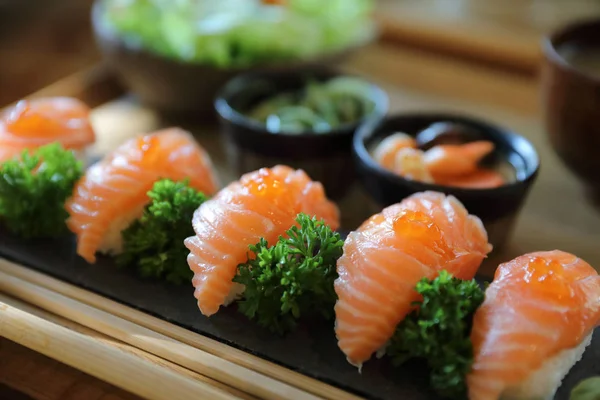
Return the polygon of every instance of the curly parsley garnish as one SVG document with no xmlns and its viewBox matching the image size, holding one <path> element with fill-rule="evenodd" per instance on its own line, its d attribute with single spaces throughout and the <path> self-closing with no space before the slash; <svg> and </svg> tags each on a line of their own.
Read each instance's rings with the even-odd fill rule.
<svg viewBox="0 0 600 400">
<path fill-rule="evenodd" d="M 246 286 L 242 297 L 237 308 L 250 319 L 256 319 L 258 324 L 278 334 L 283 334 L 295 328 L 297 321 L 301 316 L 319 314 L 326 318 L 331 318 L 333 314 L 333 307 L 337 298 L 333 286 L 333 281 L 337 278 L 336 261 L 341 256 L 343 243 L 339 234 L 333 231 L 325 223 L 302 213 L 297 216 L 298 225 L 287 230 L 287 237 L 281 237 L 272 247 L 263 239 L 257 244 L 250 247 L 251 254 L 246 263 L 240 264 L 234 281 Z"/>
<path fill-rule="evenodd" d="M 465 378 L 470 370 L 473 360 L 473 352 L 470 334 L 473 314 L 484 300 L 484 292 L 474 280 L 466 281 L 452 277 L 447 271 L 442 271 L 435 280 L 422 279 L 415 288 L 423 297 L 422 302 L 414 302 L 418 307 L 404 321 L 399 324 L 387 350 L 396 365 L 400 364 L 411 358 L 418 358 L 426 360 L 431 370 L 430 380 L 432 388 L 442 396 L 457 399 L 466 398 L 466 385 Z"/>
<path fill-rule="evenodd" d="M 69 217 L 63 203 L 71 196 L 74 185 L 83 173 L 83 167 L 81 162 L 77 160 L 73 152 L 65 149 L 58 142 L 36 148 L 34 151 L 26 150 L 22 152 L 20 158 L 4 162 L 0 166 L 0 219 L 8 229 L 14 233 L 26 238 L 48 238 L 57 237 L 67 232 L 65 221 Z"/>
<path fill-rule="evenodd" d="M 176 182 L 166 179 L 156 182 L 148 195 L 151 201 L 145 209 L 142 217 L 122 232 L 123 244 L 123 253 L 117 256 L 117 265 L 136 268 L 139 274 L 144 277 L 161 278 L 176 284 L 191 280 L 193 275 L 186 260 L 189 252 L 183 243 L 184 239 L 195 234 L 191 222 L 195 210 L 207 199 L 205 195 L 188 186 L 188 182 Z"/>
</svg>

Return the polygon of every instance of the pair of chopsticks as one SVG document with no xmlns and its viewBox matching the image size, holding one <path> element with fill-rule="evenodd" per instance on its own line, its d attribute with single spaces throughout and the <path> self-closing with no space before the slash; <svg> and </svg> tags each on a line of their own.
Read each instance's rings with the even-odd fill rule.
<svg viewBox="0 0 600 400">
<path fill-rule="evenodd" d="M 45 318 L 27 317 L 21 305 L 17 306 L 9 298 L 0 295 L 0 334 L 43 353 L 49 348 L 45 343 L 63 346 L 62 354 L 80 349 L 93 365 L 98 359 L 107 361 L 98 367 L 103 371 L 93 370 L 85 372 L 94 373 L 115 374 L 113 364 L 136 366 L 134 371 L 143 370 L 148 373 L 145 380 L 161 387 L 156 391 L 148 387 L 134 387 L 131 381 L 136 379 L 136 375 L 126 374 L 127 381 L 111 380 L 132 391 L 139 390 L 142 397 L 161 399 L 209 398 L 213 399 L 230 398 L 300 399 L 311 399 L 324 398 L 344 400 L 355 400 L 356 396 L 249 354 L 79 288 L 0 258 L 0 291 L 108 337 L 148 353 L 154 357 L 186 369 L 203 377 L 191 376 L 173 372 L 155 380 L 155 375 L 168 369 L 142 368 L 143 360 L 136 355 L 116 354 L 114 348 L 108 359 L 96 358 L 111 346 L 77 331 L 66 332 L 49 324 Z M 10 338 L 23 332 L 42 329 L 46 334 L 46 339 L 28 342 L 26 337 Z M 69 342 L 69 338 L 78 345 L 77 349 Z M 34 324 L 36 328 L 24 328 L 28 324 Z M 172 390 L 181 390 L 177 396 Z M 241 395 L 240 391 L 251 396 Z"/>
<path fill-rule="evenodd" d="M 4 295 L 0 294 L 0 336 L 4 337 L 49 357 L 58 359 L 62 362 L 88 374 L 104 380 L 135 394 L 150 399 L 163 399 L 174 398 L 181 399 L 204 398 L 223 400 L 246 399 L 255 398 L 223 384 L 151 355 L 89 329 Z"/>
</svg>

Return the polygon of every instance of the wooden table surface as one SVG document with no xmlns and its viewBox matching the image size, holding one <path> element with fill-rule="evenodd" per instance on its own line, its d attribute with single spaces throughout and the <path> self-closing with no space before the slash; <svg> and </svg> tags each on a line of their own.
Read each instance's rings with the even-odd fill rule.
<svg viewBox="0 0 600 400">
<path fill-rule="evenodd" d="M 600 17 L 600 2 L 592 0 L 420 0 L 379 0 L 379 15 L 386 28 L 387 36 L 394 40 L 431 49 L 437 51 L 489 62 L 529 73 L 536 73 L 540 60 L 540 42 L 544 35 L 570 22 L 584 19 Z"/>
<path fill-rule="evenodd" d="M 392 83 L 402 88 L 395 100 L 395 109 L 419 109 L 433 104 L 446 109 L 464 111 L 494 109 L 497 122 L 506 122 L 516 129 L 539 130 L 538 89 L 535 79 L 489 68 L 411 48 L 398 48 L 391 52 L 383 52 L 379 49 L 369 49 L 354 61 L 354 66 L 362 69 L 375 62 Z M 516 33 L 530 46 L 545 30 L 562 22 L 600 11 L 600 3 L 595 1 L 529 0 L 508 0 L 501 2 L 490 0 L 424 0 L 417 2 L 406 0 L 382 0 L 383 6 L 393 10 L 389 15 L 407 20 L 420 15 L 424 30 L 430 24 L 451 23 L 465 27 L 489 24 L 495 32 Z M 123 400 L 137 397 L 7 340 L 0 338 L 0 398 L 18 399 L 16 393 L 36 399 L 84 399 Z M 36 54 L 36 45 L 49 27 L 39 28 L 37 34 L 22 34 L 29 39 L 27 50 L 4 44 L 0 48 L 3 59 L 18 60 L 0 65 L 0 83 L 13 93 L 19 93 L 9 98 L 2 96 L 0 104 L 6 103 L 35 89 L 31 76 L 38 86 L 94 62 L 98 57 L 88 35 L 72 48 L 52 51 L 52 45 L 42 41 L 43 54 Z M 564 187 L 552 181 L 551 173 L 567 174 L 556 158 L 551 155 L 547 163 L 550 173 L 540 178 L 545 181 L 543 190 L 533 193 L 530 203 L 542 204 L 542 198 L 547 200 L 539 210 L 531 212 L 519 225 L 522 237 L 536 237 L 544 227 L 551 233 L 545 237 L 549 246 L 559 246 L 587 257 L 598 258 L 588 245 L 598 234 L 598 216 L 586 205 L 579 205 L 585 210 L 570 219 L 560 203 L 550 195 L 552 190 L 577 191 L 581 189 L 577 181 L 568 181 Z M 57 59 L 57 67 L 32 68 L 32 60 Z M 541 221 L 548 212 L 559 214 L 557 220 L 563 223 L 562 227 Z M 516 243 L 510 251 L 515 254 L 531 245 Z M 543 145 L 543 136 L 537 135 L 535 145 Z M 73 29 L 82 29 L 81 23 L 73 22 Z M 565 232 L 571 233 L 565 241 Z M 16 75 L 21 79 L 9 79 Z"/>
<path fill-rule="evenodd" d="M 0 399 L 13 400 L 27 399 L 50 400 L 135 400 L 140 398 L 113 386 L 105 383 L 93 377 L 3 338 L 0 338 Z"/>
</svg>

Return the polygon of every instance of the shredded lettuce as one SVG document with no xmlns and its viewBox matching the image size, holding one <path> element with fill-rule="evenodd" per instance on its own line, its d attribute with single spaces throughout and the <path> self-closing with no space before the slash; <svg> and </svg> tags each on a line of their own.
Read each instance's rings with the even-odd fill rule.
<svg viewBox="0 0 600 400">
<path fill-rule="evenodd" d="M 342 49 L 365 40 L 373 34 L 374 25 L 371 19 L 373 0 L 288 0 L 285 5 L 268 5 L 259 0 L 109 0 L 106 7 L 105 21 L 129 42 L 169 57 L 190 62 L 213 65 L 219 67 L 239 67 L 269 61 L 298 59 Z"/>
</svg>

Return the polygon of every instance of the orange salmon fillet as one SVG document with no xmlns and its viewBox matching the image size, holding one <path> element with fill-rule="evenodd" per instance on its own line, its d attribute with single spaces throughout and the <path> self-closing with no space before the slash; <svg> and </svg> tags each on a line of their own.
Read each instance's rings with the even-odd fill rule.
<svg viewBox="0 0 600 400">
<path fill-rule="evenodd" d="M 504 177 L 497 171 L 485 169 L 479 169 L 472 174 L 456 177 L 449 177 L 438 180 L 437 184 L 448 186 L 470 188 L 480 189 L 500 187 L 506 183 Z"/>
<path fill-rule="evenodd" d="M 396 133 L 387 137 L 379 143 L 373 154 L 374 159 L 386 169 L 393 170 L 397 154 L 400 150 L 408 148 L 411 149 L 417 149 L 417 143 L 415 138 L 403 133 Z"/>
<path fill-rule="evenodd" d="M 70 216 L 66 224 L 77 237 L 77 253 L 87 261 L 93 263 L 97 260 L 95 255 L 113 223 L 121 217 L 133 213 L 139 215 L 149 200 L 147 194 L 157 180 L 166 178 L 178 181 L 188 178 L 191 186 L 207 195 L 211 195 L 216 192 L 218 184 L 209 155 L 205 151 L 188 132 L 177 128 L 171 128 L 149 134 L 141 135 L 127 141 L 102 160 L 92 166 L 76 185 L 71 198 L 67 201 L 65 206 Z"/>
<path fill-rule="evenodd" d="M 77 99 L 65 97 L 54 97 L 29 100 L 22 100 L 5 112 L 0 118 L 0 162 L 10 159 L 20 154 L 23 150 L 28 149 L 32 150 L 47 144 L 58 142 L 65 148 L 75 150 L 81 150 L 95 142 L 95 133 L 90 123 L 89 117 L 90 111 L 89 107 Z"/>
<path fill-rule="evenodd" d="M 363 223 L 359 229 L 348 236 L 343 248 L 344 252 L 337 264 L 338 277 L 334 284 L 338 299 L 335 307 L 336 319 L 335 330 L 339 346 L 351 364 L 360 367 L 391 338 L 397 325 L 412 311 L 412 302 L 420 299 L 415 287 L 419 280 L 425 277 L 433 280 L 443 268 L 461 279 L 472 279 L 483 260 L 492 248 L 487 239 L 487 234 L 481 222 L 476 216 L 469 215 L 461 203 L 453 197 L 434 192 L 424 192 L 413 195 L 399 203 L 386 208 Z"/>
<path fill-rule="evenodd" d="M 600 324 L 600 276 L 589 264 L 571 254 L 555 250 L 527 254 L 500 265 L 496 271 L 494 280 L 487 289 L 485 301 L 475 314 L 471 336 L 474 349 L 474 363 L 467 381 L 470 400 L 497 400 L 505 390 L 519 384 L 542 366 L 545 361 L 565 350 L 574 348 Z"/>
<path fill-rule="evenodd" d="M 202 204 L 196 211 L 192 222 L 196 235 L 186 239 L 184 243 L 190 251 L 188 262 L 194 274 L 193 283 L 199 309 L 206 317 L 215 314 L 221 305 L 225 305 L 234 287 L 232 280 L 239 264 L 247 260 L 248 246 L 256 244 L 262 238 L 273 244 L 288 229 L 294 225 L 297 214 L 302 212 L 323 220 L 333 229 L 339 228 L 339 212 L 337 206 L 327 199 L 322 185 L 318 182 L 314 182 L 301 170 L 295 170 L 286 166 L 276 166 L 271 169 L 265 168 L 243 175 L 239 181 L 232 183 L 220 191 L 216 196 Z"/>
<path fill-rule="evenodd" d="M 479 163 L 483 158 L 494 150 L 494 145 L 492 142 L 480 140 L 460 145 L 438 145 L 425 152 L 424 157 L 426 165 L 429 171 L 435 178 L 451 176 L 452 177 L 470 174 L 476 172 Z"/>
</svg>

